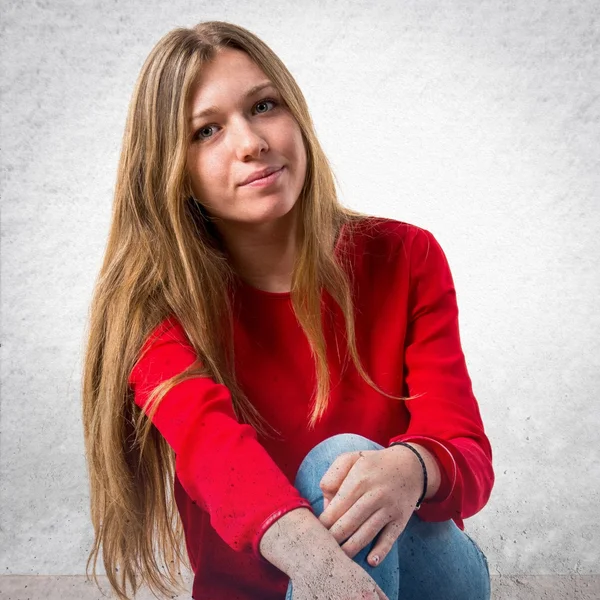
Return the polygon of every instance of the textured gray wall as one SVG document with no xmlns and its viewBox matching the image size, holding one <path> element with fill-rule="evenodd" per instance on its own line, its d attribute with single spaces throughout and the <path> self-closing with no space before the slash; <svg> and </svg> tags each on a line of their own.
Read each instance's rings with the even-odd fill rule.
<svg viewBox="0 0 600 600">
<path fill-rule="evenodd" d="M 408 221 L 432 230 L 448 255 L 457 287 L 464 349 L 495 457 L 496 486 L 488 506 L 465 524 L 486 553 L 494 576 L 598 575 L 600 559 L 600 461 L 598 393 L 600 386 L 600 126 L 600 4 L 595 0 L 538 0 L 531 2 L 414 0 L 254 3 L 238 1 L 105 2 L 46 0 L 28 3 L 2 1 L 1 152 L 2 182 L 1 258 L 0 575 L 81 575 L 91 542 L 79 396 L 84 327 L 92 289 L 106 242 L 116 168 L 127 107 L 140 66 L 156 41 L 172 27 L 213 19 L 235 22 L 257 33 L 282 57 L 304 90 L 323 144 L 336 171 L 342 201 L 361 210 Z M 14 577 L 0 578 L 0 591 L 19 599 Z"/>
</svg>

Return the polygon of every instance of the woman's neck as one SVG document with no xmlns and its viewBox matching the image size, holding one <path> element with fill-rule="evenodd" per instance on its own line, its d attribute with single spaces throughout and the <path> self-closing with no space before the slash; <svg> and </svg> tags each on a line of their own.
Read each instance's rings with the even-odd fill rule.
<svg viewBox="0 0 600 600">
<path fill-rule="evenodd" d="M 296 225 L 295 210 L 276 221 L 259 225 L 251 225 L 228 222 L 218 224 L 218 228 L 227 248 L 230 259 L 235 270 L 244 281 L 253 287 L 270 292 L 289 292 L 291 288 L 292 275 L 296 254 Z"/>
</svg>

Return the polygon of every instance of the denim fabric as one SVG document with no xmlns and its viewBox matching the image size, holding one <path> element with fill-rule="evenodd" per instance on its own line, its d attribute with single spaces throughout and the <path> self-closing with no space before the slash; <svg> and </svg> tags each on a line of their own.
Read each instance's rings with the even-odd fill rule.
<svg viewBox="0 0 600 600">
<path fill-rule="evenodd" d="M 474 540 L 451 520 L 440 522 L 425 522 L 414 512 L 404 530 L 382 562 L 374 568 L 365 560 L 376 543 L 377 537 L 352 559 L 365 569 L 391 600 L 490 600 L 490 575 L 486 557 Z M 384 449 L 380 445 L 362 436 L 354 434 L 339 434 L 323 441 L 314 447 L 303 460 L 296 477 L 295 486 L 304 498 L 308 499 L 317 517 L 323 512 L 323 496 L 319 485 L 320 481 L 338 455 L 346 452 Z M 291 580 L 287 590 L 286 600 L 293 600 L 293 588 Z"/>
</svg>

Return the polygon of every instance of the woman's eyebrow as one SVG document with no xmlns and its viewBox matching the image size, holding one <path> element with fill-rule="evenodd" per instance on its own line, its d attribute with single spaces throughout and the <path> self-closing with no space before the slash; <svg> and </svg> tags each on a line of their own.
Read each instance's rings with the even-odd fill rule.
<svg viewBox="0 0 600 600">
<path fill-rule="evenodd" d="M 268 87 L 275 87 L 271 81 L 267 81 L 262 83 L 261 83 L 254 86 L 245 92 L 242 97 L 245 100 L 252 96 L 261 90 Z M 219 108 L 215 106 L 211 106 L 200 111 L 193 115 L 189 118 L 189 122 L 197 119 L 203 117 L 210 116 L 219 112 Z"/>
</svg>

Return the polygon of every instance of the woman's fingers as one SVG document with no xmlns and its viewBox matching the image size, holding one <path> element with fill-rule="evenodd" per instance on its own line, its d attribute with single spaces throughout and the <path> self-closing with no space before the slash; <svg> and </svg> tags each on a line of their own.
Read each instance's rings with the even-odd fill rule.
<svg viewBox="0 0 600 600">
<path fill-rule="evenodd" d="M 354 558 L 362 549 L 369 545 L 382 530 L 386 524 L 385 510 L 378 510 L 365 520 L 343 544 L 341 547 L 350 558 Z"/>
<path fill-rule="evenodd" d="M 367 562 L 374 567 L 379 565 L 389 553 L 392 547 L 406 526 L 406 522 L 390 521 L 381 531 L 377 540 L 373 548 L 367 557 Z"/>
<path fill-rule="evenodd" d="M 373 516 L 378 513 L 381 505 L 377 500 L 377 495 L 373 492 L 369 492 L 364 494 L 347 509 L 342 513 L 340 517 L 329 529 L 330 532 L 339 544 L 349 540 L 358 533 L 358 540 L 361 540 L 371 532 L 371 538 L 365 540 L 361 548 L 371 541 L 378 531 L 382 529 L 386 522 L 376 523 L 372 521 Z M 361 531 L 366 526 L 367 528 Z"/>
<path fill-rule="evenodd" d="M 352 469 L 360 457 L 357 451 L 343 454 L 337 457 L 321 480 L 320 485 L 324 498 L 328 500 L 327 505 L 319 517 L 322 524 L 329 529 L 359 498 L 362 493 L 356 473 Z"/>
<path fill-rule="evenodd" d="M 360 456 L 358 452 L 341 453 L 333 462 L 327 471 L 323 476 L 320 482 L 320 488 L 325 496 L 332 498 L 339 489 L 346 476 Z"/>
</svg>

